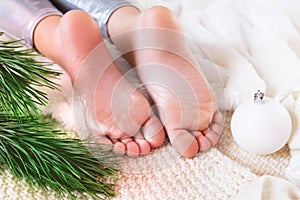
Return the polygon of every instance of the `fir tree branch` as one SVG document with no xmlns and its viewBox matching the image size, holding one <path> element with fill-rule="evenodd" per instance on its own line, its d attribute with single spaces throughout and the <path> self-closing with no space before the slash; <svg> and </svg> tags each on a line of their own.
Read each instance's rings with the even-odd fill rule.
<svg viewBox="0 0 300 200">
<path fill-rule="evenodd" d="M 56 88 L 56 84 L 49 79 L 56 78 L 60 73 L 48 68 L 51 63 L 37 61 L 35 58 L 40 55 L 36 53 L 33 49 L 26 49 L 21 45 L 20 45 L 18 40 L 4 41 L 0 41 L 0 105 L 4 110 L 7 113 L 11 116 L 26 116 L 32 117 L 39 112 L 38 105 L 45 105 L 47 102 L 47 97 L 45 93 L 35 88 L 36 86 L 41 87 L 47 87 L 52 89 Z"/>
<path fill-rule="evenodd" d="M 53 129 L 52 125 L 37 118 L 40 116 L 38 105 L 45 105 L 47 102 L 47 97 L 45 93 L 35 88 L 35 86 L 44 87 L 55 89 L 57 85 L 49 79 L 58 77 L 59 73 L 48 68 L 49 63 L 41 62 L 33 59 L 38 56 L 33 49 L 24 49 L 23 46 L 19 45 L 19 41 L 0 41 L 0 170 L 4 169 L 2 165 L 7 166 L 15 177 L 24 179 L 32 185 L 38 185 L 46 191 L 49 187 L 61 196 L 69 195 L 73 199 L 75 199 L 73 192 L 85 193 L 96 199 L 103 197 L 97 195 L 114 196 L 113 184 L 104 180 L 108 177 L 112 177 L 116 178 L 116 168 L 112 167 L 119 163 L 116 156 L 107 145 L 93 144 L 77 139 L 65 138 L 60 138 L 66 134 Z M 85 148 L 88 144 L 89 148 Z"/>
<path fill-rule="evenodd" d="M 19 178 L 23 178 L 32 185 L 38 185 L 45 190 L 49 187 L 62 196 L 69 195 L 72 199 L 76 198 L 72 192 L 74 191 L 88 194 L 95 199 L 102 198 L 98 195 L 110 196 L 114 196 L 113 184 L 104 181 L 103 178 L 110 177 L 116 178 L 116 170 L 118 162 L 115 154 L 107 146 L 103 148 L 98 144 L 88 150 L 85 143 L 78 139 L 63 138 L 57 137 L 65 134 L 62 132 L 54 130 L 51 124 L 37 120 L 29 120 L 25 117 L 20 121 L 16 118 L 10 118 L 8 122 L 6 113 L 0 112 L 0 164 L 6 166 L 11 170 L 12 174 Z M 91 153 L 91 149 L 96 152 Z M 94 155 L 98 155 L 96 160 Z"/>
</svg>

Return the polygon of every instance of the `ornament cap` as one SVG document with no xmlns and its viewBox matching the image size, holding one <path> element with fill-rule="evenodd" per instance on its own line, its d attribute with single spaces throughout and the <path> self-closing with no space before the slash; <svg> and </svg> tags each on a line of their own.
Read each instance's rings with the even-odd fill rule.
<svg viewBox="0 0 300 200">
<path fill-rule="evenodd" d="M 264 102 L 264 93 L 259 90 L 254 94 L 254 102 L 259 104 L 263 104 Z"/>
</svg>

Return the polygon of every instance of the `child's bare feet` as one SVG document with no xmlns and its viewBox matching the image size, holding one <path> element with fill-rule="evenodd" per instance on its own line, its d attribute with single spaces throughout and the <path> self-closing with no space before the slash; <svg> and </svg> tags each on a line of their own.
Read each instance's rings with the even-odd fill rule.
<svg viewBox="0 0 300 200">
<path fill-rule="evenodd" d="M 143 95 L 138 92 L 126 81 L 122 77 L 122 75 L 113 62 L 105 46 L 100 44 L 103 42 L 98 26 L 92 18 L 87 14 L 81 11 L 75 10 L 67 12 L 63 17 L 55 16 L 48 17 L 41 21 L 37 27 L 34 34 L 34 39 L 35 45 L 39 51 L 53 60 L 63 67 L 71 77 L 73 84 L 77 84 L 78 79 L 86 78 L 84 85 L 79 85 L 79 90 L 86 91 L 90 89 L 89 86 L 95 84 L 95 93 L 91 94 L 95 96 L 85 97 L 92 99 L 91 102 L 95 104 L 95 114 L 101 128 L 98 135 L 91 135 L 98 137 L 98 141 L 109 143 L 113 143 L 115 152 L 122 154 L 127 153 L 128 156 L 136 156 L 142 154 L 148 154 L 151 148 L 158 148 L 164 141 L 165 134 L 159 119 L 154 115 L 148 102 Z M 114 115 L 112 106 L 118 106 L 118 109 L 128 113 L 129 118 L 119 118 L 123 115 L 116 116 Z M 91 78 L 84 71 L 99 73 L 99 67 L 102 74 L 98 78 L 97 83 L 93 83 Z M 120 86 L 119 82 L 120 80 L 122 91 L 115 91 L 116 87 Z M 114 99 L 118 99 L 117 105 L 111 105 Z"/>
<path fill-rule="evenodd" d="M 138 74 L 145 86 L 158 109 L 162 121 L 165 127 L 171 143 L 180 154 L 185 157 L 194 157 L 198 151 L 205 151 L 216 144 L 221 133 L 222 115 L 218 110 L 217 101 L 214 93 L 197 65 L 184 40 L 180 26 L 175 16 L 167 9 L 163 7 L 154 7 L 147 10 L 141 14 L 132 7 L 128 7 L 127 13 L 131 11 L 131 16 L 137 16 L 127 18 L 130 22 L 126 23 L 123 29 L 115 27 L 113 23 L 117 25 L 118 15 L 122 16 L 126 10 L 119 9 L 111 18 L 109 25 L 109 32 L 112 37 L 113 42 L 125 53 L 128 60 L 137 67 Z M 129 32 L 119 35 L 121 31 L 126 31 L 126 28 Z"/>
</svg>

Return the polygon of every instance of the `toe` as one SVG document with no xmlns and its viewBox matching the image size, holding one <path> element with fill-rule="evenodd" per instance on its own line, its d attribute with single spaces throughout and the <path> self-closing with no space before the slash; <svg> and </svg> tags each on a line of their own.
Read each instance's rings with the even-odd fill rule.
<svg viewBox="0 0 300 200">
<path fill-rule="evenodd" d="M 112 145 L 112 141 L 105 136 L 103 135 L 99 135 L 101 136 L 97 136 L 96 141 L 97 143 L 110 145 L 111 143 Z"/>
<path fill-rule="evenodd" d="M 151 147 L 149 143 L 144 139 L 135 139 L 135 141 L 137 144 L 138 145 L 140 154 L 143 155 L 149 154 L 149 153 L 151 149 Z"/>
<path fill-rule="evenodd" d="M 132 157 L 137 157 L 139 154 L 139 147 L 137 143 L 132 140 L 132 138 L 125 138 L 120 141 L 125 145 L 126 149 L 127 156 Z"/>
<path fill-rule="evenodd" d="M 126 146 L 126 152 L 129 157 L 135 157 L 139 156 L 139 147 L 137 143 L 133 141 L 131 141 L 127 143 Z"/>
<path fill-rule="evenodd" d="M 215 124 L 217 123 L 213 124 L 212 124 L 210 128 L 210 129 L 218 135 L 221 135 L 222 129 L 221 125 L 219 124 Z"/>
<path fill-rule="evenodd" d="M 113 149 L 113 144 L 111 140 L 107 137 L 103 135 L 101 135 L 97 137 L 95 141 L 97 143 L 98 143 L 100 148 L 102 149 L 109 150 Z"/>
<path fill-rule="evenodd" d="M 198 141 L 200 147 L 199 150 L 203 152 L 206 151 L 207 151 L 211 148 L 211 144 L 210 140 L 206 137 L 199 131 L 193 133 L 195 134 Z"/>
<path fill-rule="evenodd" d="M 113 149 L 114 153 L 121 156 L 125 155 L 126 151 L 126 149 L 125 145 L 121 142 L 117 141 L 119 142 L 114 143 L 114 147 Z"/>
<path fill-rule="evenodd" d="M 210 129 L 208 129 L 205 134 L 205 137 L 210 141 L 211 145 L 211 146 L 215 146 L 217 143 L 219 139 L 219 135 L 212 130 Z"/>
<path fill-rule="evenodd" d="M 137 144 L 139 147 L 139 151 L 141 155 L 145 155 L 149 153 L 151 149 L 151 145 L 149 143 L 140 132 L 139 133 L 135 135 L 133 139 L 134 139 L 134 140 Z"/>
<path fill-rule="evenodd" d="M 152 148 L 157 148 L 161 146 L 164 142 L 165 138 L 165 132 L 163 127 L 159 119 L 153 114 L 151 116 L 145 124 L 143 125 L 142 130 L 144 138 L 148 141 Z"/>
<path fill-rule="evenodd" d="M 180 154 L 180 155 L 184 157 L 191 158 L 195 156 L 198 153 L 199 149 L 198 143 L 196 139 L 192 134 L 185 130 L 171 130 L 173 131 L 169 131 L 169 138 L 171 143 L 174 147 Z"/>
<path fill-rule="evenodd" d="M 212 121 L 214 121 L 212 122 L 220 125 L 223 123 L 223 116 L 220 110 L 217 110 L 219 111 L 215 111 L 217 112 L 215 113 Z"/>
</svg>

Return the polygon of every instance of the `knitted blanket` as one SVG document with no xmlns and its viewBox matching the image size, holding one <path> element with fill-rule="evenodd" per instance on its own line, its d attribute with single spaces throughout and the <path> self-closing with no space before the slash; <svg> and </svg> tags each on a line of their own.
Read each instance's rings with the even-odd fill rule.
<svg viewBox="0 0 300 200">
<path fill-rule="evenodd" d="M 169 7 L 180 19 L 187 37 L 192 42 L 191 49 L 203 68 L 203 70 L 216 91 L 221 103 L 222 109 L 226 110 L 226 115 L 223 133 L 217 146 L 209 151 L 201 153 L 192 159 L 179 158 L 170 144 L 166 144 L 149 155 L 137 158 L 124 159 L 123 169 L 119 174 L 120 178 L 116 183 L 117 196 L 113 199 L 196 199 L 215 200 L 234 199 L 260 177 L 266 175 L 286 179 L 285 173 L 290 161 L 290 146 L 296 153 L 299 148 L 295 134 L 290 143 L 274 154 L 262 156 L 249 154 L 241 149 L 233 140 L 230 129 L 230 121 L 233 109 L 245 100 L 249 99 L 259 89 L 265 91 L 267 96 L 279 98 L 291 91 L 299 91 L 300 81 L 299 57 L 300 53 L 299 48 L 300 7 L 298 1 L 271 1 L 267 0 L 263 2 L 250 0 L 237 1 L 233 0 L 203 0 L 199 1 L 189 0 L 145 0 L 136 2 L 142 9 L 159 4 Z M 44 110 L 49 113 L 68 130 L 74 130 L 74 123 L 71 113 L 71 90 L 70 82 L 64 73 L 59 83 L 62 85 L 61 92 L 53 91 L 47 91 L 50 98 L 49 105 Z M 0 177 L 0 199 L 10 200 L 15 199 L 58 199 L 52 191 L 43 192 L 37 188 L 31 188 L 24 182 L 16 182 L 7 169 Z M 216 76 L 211 66 L 220 73 Z M 287 69 L 285 73 L 281 72 L 283 67 Z M 296 195 L 289 198 L 296 199 Z M 289 81 L 277 81 L 283 79 Z M 262 197 L 258 199 L 270 199 Z M 273 188 L 268 188 L 270 192 Z"/>
<path fill-rule="evenodd" d="M 159 149 L 147 156 L 136 159 L 130 159 L 125 161 L 124 166 L 124 170 L 119 173 L 120 178 L 116 183 L 116 188 L 117 196 L 113 199 L 163 199 L 184 199 L 217 200 L 234 199 L 237 195 L 251 184 L 254 180 L 263 175 L 270 175 L 283 178 L 285 169 L 289 161 L 289 150 L 287 146 L 275 154 L 264 156 L 251 155 L 241 149 L 234 141 L 231 135 L 229 125 L 231 113 L 227 113 L 223 134 L 217 147 L 207 152 L 199 154 L 193 159 L 178 158 L 172 147 L 168 143 Z M 0 178 L 0 199 L 11 200 L 49 199 L 54 200 L 59 198 L 55 196 L 53 192 L 46 193 L 36 188 L 28 187 L 25 182 L 16 182 L 8 170 Z M 166 159 L 171 162 L 162 163 Z"/>
</svg>

